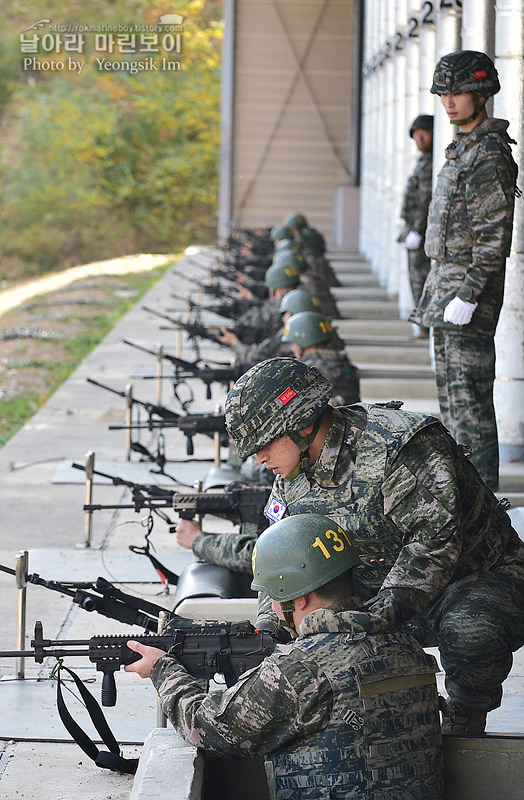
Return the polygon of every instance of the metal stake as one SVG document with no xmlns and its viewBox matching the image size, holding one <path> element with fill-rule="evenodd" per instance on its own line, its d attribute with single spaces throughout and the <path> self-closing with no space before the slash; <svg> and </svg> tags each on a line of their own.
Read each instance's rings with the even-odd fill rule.
<svg viewBox="0 0 524 800">
<path fill-rule="evenodd" d="M 88 451 L 85 456 L 86 489 L 85 496 L 85 505 L 92 505 L 93 489 L 93 483 L 95 456 L 94 451 Z M 92 531 L 92 516 L 93 512 L 90 510 L 85 511 L 84 526 L 84 546 L 87 548 L 91 547 Z"/>
<path fill-rule="evenodd" d="M 16 557 L 15 572 L 17 587 L 17 650 L 25 650 L 26 624 L 26 592 L 28 568 L 28 551 L 24 550 L 19 552 Z M 18 657 L 16 660 L 16 675 L 17 679 L 24 679 L 25 675 L 25 657 Z"/>
</svg>

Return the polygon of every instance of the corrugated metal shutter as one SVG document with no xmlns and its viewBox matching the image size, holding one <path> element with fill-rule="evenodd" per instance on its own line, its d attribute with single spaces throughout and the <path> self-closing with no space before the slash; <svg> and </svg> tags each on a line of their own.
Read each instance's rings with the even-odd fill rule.
<svg viewBox="0 0 524 800">
<path fill-rule="evenodd" d="M 276 224 L 287 214 L 299 210 L 331 240 L 335 188 L 350 181 L 347 173 L 352 85 L 353 0 L 319 0 L 308 2 L 293 0 L 238 0 L 236 7 L 233 160 L 233 219 L 241 228 Z"/>
</svg>

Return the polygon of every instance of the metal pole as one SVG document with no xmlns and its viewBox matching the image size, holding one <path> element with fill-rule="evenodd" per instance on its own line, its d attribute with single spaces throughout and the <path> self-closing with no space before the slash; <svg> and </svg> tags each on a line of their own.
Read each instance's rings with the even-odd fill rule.
<svg viewBox="0 0 524 800">
<path fill-rule="evenodd" d="M 17 650 L 25 650 L 26 622 L 26 592 L 28 568 L 28 551 L 24 550 L 19 552 L 16 557 L 15 570 L 15 574 L 17 586 Z M 25 658 L 19 656 L 16 660 L 16 679 L 24 679 L 25 675 Z"/>
<path fill-rule="evenodd" d="M 94 451 L 88 451 L 85 456 L 86 489 L 85 496 L 85 505 L 92 505 L 95 456 Z M 85 512 L 84 525 L 84 547 L 88 548 L 91 546 L 92 530 L 92 517 L 93 513 L 90 509 Z"/>
<path fill-rule="evenodd" d="M 131 444 L 132 432 L 131 428 L 132 422 L 133 392 L 133 385 L 127 384 L 124 391 L 126 400 L 126 441 L 125 450 L 126 460 L 131 461 Z"/>
<path fill-rule="evenodd" d="M 159 614 L 157 632 L 160 636 L 164 633 L 166 625 L 170 617 L 167 611 L 160 611 Z M 157 727 L 166 728 L 167 726 L 167 718 L 162 711 L 160 702 L 160 698 L 158 696 L 157 701 Z"/>
<path fill-rule="evenodd" d="M 157 394 L 156 392 L 157 400 L 157 405 L 160 406 L 162 405 L 163 377 L 163 366 L 164 358 L 163 360 L 164 351 L 163 344 L 158 342 L 157 347 Z"/>
</svg>

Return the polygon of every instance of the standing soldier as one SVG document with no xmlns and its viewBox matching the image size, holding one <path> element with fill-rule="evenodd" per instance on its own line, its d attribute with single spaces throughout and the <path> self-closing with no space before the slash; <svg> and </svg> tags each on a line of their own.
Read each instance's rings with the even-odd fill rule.
<svg viewBox="0 0 524 800">
<path fill-rule="evenodd" d="M 471 448 L 473 462 L 490 488 L 496 492 L 499 481 L 499 461 L 497 432 L 493 401 L 495 366 L 494 336 L 503 300 L 506 259 L 510 252 L 516 187 L 517 167 L 512 157 L 506 120 L 488 118 L 485 106 L 487 99 L 499 91 L 500 86 L 496 69 L 490 58 L 480 51 L 457 51 L 441 58 L 435 70 L 431 92 L 440 96 L 451 123 L 459 128 L 458 136 L 446 150 L 446 161 L 439 175 L 429 210 L 425 249 L 432 262 L 421 300 L 410 318 L 412 322 L 434 328 L 437 389 L 442 420 L 459 443 Z"/>
<path fill-rule="evenodd" d="M 404 228 L 397 241 L 403 243 L 408 255 L 409 278 L 415 306 L 419 302 L 424 284 L 430 268 L 430 259 L 425 255 L 424 242 L 429 204 L 431 199 L 432 181 L 433 116 L 423 114 L 416 117 L 410 128 L 410 135 L 421 154 L 418 160 L 414 171 L 408 180 L 404 195 L 401 216 L 404 222 Z M 428 329 L 420 327 L 418 336 L 428 337 Z"/>
</svg>

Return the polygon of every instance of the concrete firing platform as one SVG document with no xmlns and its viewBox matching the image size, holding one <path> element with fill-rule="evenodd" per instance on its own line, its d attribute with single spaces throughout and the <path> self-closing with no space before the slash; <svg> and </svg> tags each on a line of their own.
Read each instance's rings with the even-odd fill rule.
<svg viewBox="0 0 524 800">
<path fill-rule="evenodd" d="M 192 274 L 191 262 L 182 258 L 114 328 L 40 410 L 0 451 L 0 556 L 3 563 L 13 566 L 17 551 L 30 550 L 29 572 L 38 572 L 47 580 L 95 580 L 99 574 L 114 582 L 116 576 L 123 591 L 143 591 L 149 600 L 169 609 L 174 597 L 157 593 L 163 591 L 148 560 L 129 552 L 128 544 L 143 544 L 145 530 L 141 516 L 133 513 L 95 512 L 92 549 L 77 548 L 83 537 L 84 474 L 65 465 L 75 461 L 83 464 L 87 451 L 95 452 L 95 468 L 112 473 L 123 468 L 125 431 L 108 431 L 108 424 L 124 424 L 125 401 L 85 382 L 88 376 L 121 390 L 131 382 L 135 397 L 157 403 L 156 381 L 143 379 L 154 372 L 154 357 L 123 344 L 123 338 L 154 348 L 160 341 L 174 354 L 177 335 L 171 330 L 162 330 L 162 321 L 145 312 L 143 305 L 165 309 L 179 270 Z M 48 683 L 22 685 L 0 681 L 0 694 L 14 714 L 32 715 L 31 741 L 7 744 L 9 734 L 23 734 L 0 716 L 0 753 L 5 750 L 0 766 L 0 797 L 10 800 L 128 800 L 133 777 L 99 770 L 72 744 L 36 741 L 37 730 L 46 736 L 51 730 L 48 720 L 55 689 Z M 28 585 L 28 639 L 36 619 L 42 619 L 46 637 L 84 639 L 99 633 L 128 632 L 129 628 L 95 614 L 87 614 L 58 593 Z M 384 359 L 389 361 L 386 348 L 395 348 L 395 362 L 406 367 L 426 362 L 428 344 L 414 339 L 412 326 L 404 320 L 356 319 L 336 322 L 339 333 L 352 346 L 384 348 Z M 117 676 L 121 702 L 107 714 L 117 713 L 125 741 L 140 741 L 156 724 L 154 689 L 136 676 L 120 672 Z M 489 728 L 518 730 L 513 721 L 524 717 L 524 664 L 520 651 L 506 683 L 502 708 L 488 717 Z M 352 293 L 380 285 L 358 253 L 335 252 L 332 259 L 343 286 L 336 292 L 350 300 Z M 5 650 L 16 648 L 16 590 L 14 577 L 0 573 L 0 602 Z M 160 559 L 176 572 L 184 559 L 193 558 L 189 551 L 181 551 L 167 525 L 156 520 L 151 538 Z M 195 397 L 190 413 L 212 411 L 225 399 L 226 389 L 214 383 L 210 401 L 199 381 L 190 381 Z M 414 391 L 416 379 L 406 379 L 405 409 L 438 412 L 436 401 Z M 185 461 L 185 441 L 178 431 L 166 431 L 166 456 Z M 119 502 L 123 488 L 96 482 L 93 501 L 103 503 Z M 400 381 L 384 381 L 383 396 L 374 398 L 371 382 L 363 385 L 364 401 L 397 399 Z M 149 474 L 149 465 L 133 461 L 129 468 L 132 481 L 148 484 L 164 479 Z M 166 465 L 166 471 L 191 484 L 194 470 L 190 462 Z M 214 458 L 213 442 L 206 436 L 195 437 L 195 452 L 199 457 Z M 230 353 L 222 347 L 204 344 L 201 357 L 226 362 Z M 512 488 L 524 490 L 524 463 L 507 470 Z M 196 247 L 192 257 L 210 267 L 213 252 Z M 156 797 L 161 786 L 148 784 L 143 794 L 134 793 L 135 800 Z M 207 618 L 224 618 L 216 600 L 203 611 Z M 169 384 L 164 381 L 163 404 L 177 410 Z M 196 355 L 185 338 L 180 356 L 191 361 Z M 238 604 L 234 611 L 240 618 L 247 616 Z M 151 449 L 156 437 L 141 440 Z M 513 738 L 522 761 L 521 741 Z M 38 674 L 34 663 L 27 673 Z M 411 361 L 413 352 L 424 358 Z M 376 300 L 385 301 L 382 289 Z M 508 792 L 504 800 L 517 798 Z M 405 360 L 398 350 L 405 347 Z M 502 465 L 503 481 L 507 465 Z M 465 793 L 459 800 L 470 800 Z"/>
</svg>

